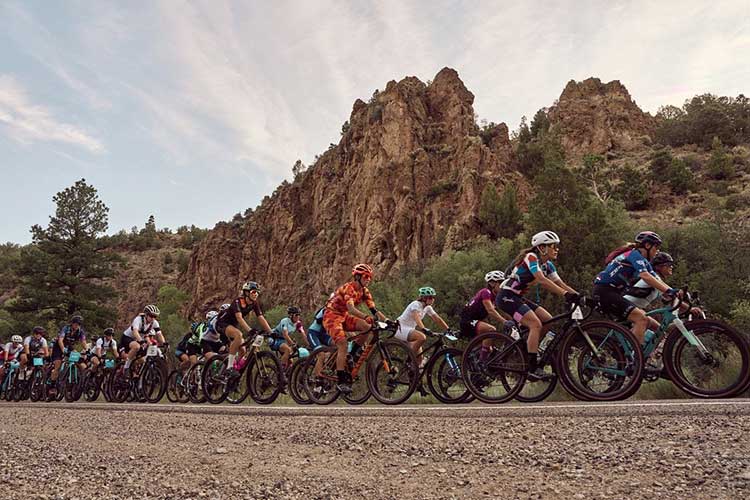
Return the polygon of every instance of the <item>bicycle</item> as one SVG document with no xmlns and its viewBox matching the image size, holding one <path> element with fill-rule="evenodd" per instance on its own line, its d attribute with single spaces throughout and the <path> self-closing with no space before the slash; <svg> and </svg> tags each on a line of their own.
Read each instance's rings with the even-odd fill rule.
<svg viewBox="0 0 750 500">
<path fill-rule="evenodd" d="M 522 400 L 530 401 L 543 399 L 551 393 L 558 379 L 568 393 L 581 400 L 610 401 L 627 397 L 638 389 L 643 369 L 643 355 L 634 336 L 622 326 L 608 321 L 587 321 L 592 309 L 585 317 L 580 307 L 586 302 L 584 298 L 564 313 L 553 317 L 546 324 L 564 320 L 561 330 L 549 343 L 542 355 L 538 366 L 550 369 L 550 374 L 538 381 L 531 381 L 532 389 L 521 396 Z M 489 332 L 474 338 L 465 350 L 462 366 L 467 387 L 478 400 L 488 403 L 502 403 L 517 397 L 527 382 L 527 360 L 526 337 L 515 339 L 505 333 Z M 621 335 L 616 338 L 608 334 L 616 329 Z M 485 354 L 480 353 L 484 346 Z"/>
<path fill-rule="evenodd" d="M 109 397 L 106 390 L 105 383 L 109 378 L 111 371 L 115 369 L 116 364 L 116 360 L 111 358 L 103 360 L 95 371 L 89 370 L 85 373 L 83 384 L 83 396 L 86 401 L 91 402 L 96 401 L 100 394 L 104 393 L 105 399 L 109 401 Z"/>
<path fill-rule="evenodd" d="M 61 366 L 57 380 L 57 400 L 59 401 L 64 397 L 67 402 L 74 402 L 79 400 L 82 394 L 83 390 L 81 369 L 78 364 L 82 362 L 80 352 L 73 350 L 66 355 Z"/>
<path fill-rule="evenodd" d="M 386 322 L 376 321 L 368 331 L 358 333 L 352 336 L 352 340 L 365 337 L 365 342 L 361 354 L 349 358 L 347 366 L 352 378 L 352 392 L 344 397 L 351 404 L 360 404 L 368 399 L 371 395 L 383 404 L 392 405 L 399 404 L 406 400 L 416 388 L 418 369 L 415 356 L 407 344 L 399 340 L 392 338 L 398 328 L 398 322 Z M 336 368 L 337 346 L 319 347 L 309 358 L 304 369 L 304 388 L 312 402 L 322 405 L 332 404 L 341 394 L 337 387 L 337 372 Z M 362 365 L 366 367 L 364 377 L 361 371 Z M 381 333 L 386 333 L 387 339 L 381 339 Z"/>
<path fill-rule="evenodd" d="M 162 399 L 166 390 L 166 382 L 167 378 L 165 356 L 161 349 L 155 344 L 149 344 L 146 348 L 139 351 L 131 366 L 130 376 L 125 375 L 124 363 L 112 371 L 110 377 L 110 395 L 113 401 L 121 403 L 126 401 L 129 397 L 137 401 L 155 403 Z M 166 343 L 161 347 L 168 352 L 170 346 Z M 144 346 L 149 342 L 143 342 Z"/>
<path fill-rule="evenodd" d="M 249 395 L 257 404 L 270 404 L 276 399 L 281 391 L 281 366 L 277 357 L 269 351 L 261 351 L 264 340 L 270 333 L 262 332 L 252 329 L 249 333 L 249 338 L 242 345 L 241 350 L 245 349 L 245 354 L 238 358 L 239 363 L 238 376 L 231 377 L 227 374 L 228 368 L 228 356 L 224 354 L 217 354 L 205 363 L 201 376 L 201 383 L 204 395 L 211 404 L 218 404 L 226 400 L 233 404 L 241 404 Z"/>
<path fill-rule="evenodd" d="M 44 360 L 41 356 L 32 356 L 32 371 L 30 377 L 29 398 L 32 402 L 36 402 L 46 398 L 47 379 L 51 370 L 51 365 Z"/>
<path fill-rule="evenodd" d="M 304 390 L 303 381 L 300 377 L 306 359 L 311 355 L 308 349 L 295 346 L 290 357 L 290 363 L 287 369 L 286 377 L 290 395 L 297 404 L 306 405 L 312 403 Z"/>
<path fill-rule="evenodd" d="M 8 401 L 20 401 L 20 396 L 18 389 L 17 391 L 18 382 L 17 377 L 20 370 L 20 364 L 18 360 L 5 361 L 5 371 L 1 386 L 0 387 L 0 398 L 4 398 Z"/>
</svg>

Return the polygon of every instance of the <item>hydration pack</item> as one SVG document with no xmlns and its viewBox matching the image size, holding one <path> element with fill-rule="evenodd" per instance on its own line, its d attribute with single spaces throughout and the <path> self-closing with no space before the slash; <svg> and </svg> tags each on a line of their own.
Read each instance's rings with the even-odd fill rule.
<svg viewBox="0 0 750 500">
<path fill-rule="evenodd" d="M 628 252 L 634 249 L 630 245 L 626 245 L 617 248 L 608 254 L 604 261 L 605 266 L 609 264 L 619 256 Z"/>
</svg>

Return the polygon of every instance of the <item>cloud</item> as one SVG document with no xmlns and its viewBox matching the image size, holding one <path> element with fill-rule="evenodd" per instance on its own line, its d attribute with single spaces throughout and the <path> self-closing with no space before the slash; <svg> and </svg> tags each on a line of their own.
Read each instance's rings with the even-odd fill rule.
<svg viewBox="0 0 750 500">
<path fill-rule="evenodd" d="M 37 142 L 59 142 L 83 148 L 93 153 L 105 153 L 105 148 L 101 142 L 76 126 L 71 124 L 58 121 L 49 110 L 42 106 L 31 102 L 24 88 L 11 75 L 0 75 L 0 125 L 10 138 L 22 144 L 28 145 Z"/>
</svg>

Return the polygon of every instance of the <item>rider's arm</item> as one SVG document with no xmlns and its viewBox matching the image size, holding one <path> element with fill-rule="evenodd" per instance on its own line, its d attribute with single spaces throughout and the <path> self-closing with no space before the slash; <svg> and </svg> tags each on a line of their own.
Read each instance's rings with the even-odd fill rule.
<svg viewBox="0 0 750 500">
<path fill-rule="evenodd" d="M 157 339 L 160 345 L 164 344 L 166 342 L 165 339 L 165 338 L 161 330 L 160 330 L 156 332 Z"/>
<path fill-rule="evenodd" d="M 29 344 L 26 344 L 24 341 L 23 347 L 23 351 L 26 356 L 30 356 L 30 353 Z"/>
<path fill-rule="evenodd" d="M 564 283 L 561 285 L 554 282 L 544 275 L 542 271 L 538 270 L 533 274 L 538 283 L 543 287 L 548 290 L 558 295 L 563 296 L 567 291 L 576 292 L 566 285 L 563 288 Z"/>
<path fill-rule="evenodd" d="M 355 301 L 351 300 L 347 302 L 347 309 L 350 315 L 354 316 L 361 319 L 367 319 L 367 315 L 361 311 L 354 305 L 354 302 Z"/>
<path fill-rule="evenodd" d="M 639 277 L 645 282 L 652 287 L 657 289 L 662 292 L 667 292 L 671 289 L 667 284 L 655 277 L 648 271 L 644 270 L 639 273 Z"/>
<path fill-rule="evenodd" d="M 445 331 L 449 329 L 449 327 L 445 321 L 436 313 L 435 314 L 434 312 L 429 314 L 431 319 L 440 326 L 441 329 Z"/>
<path fill-rule="evenodd" d="M 497 311 L 491 299 L 483 299 L 482 303 L 489 317 L 500 323 L 511 319 L 506 313 Z M 447 324 L 446 327 L 447 330 Z"/>
<path fill-rule="evenodd" d="M 97 343 L 95 347 L 95 353 L 97 357 L 102 357 L 101 346 L 97 341 Z"/>
<path fill-rule="evenodd" d="M 257 316 L 257 318 L 262 327 L 264 332 L 269 333 L 271 332 L 271 328 L 264 316 L 262 314 Z"/>
<path fill-rule="evenodd" d="M 285 326 L 282 330 L 282 335 L 288 345 L 292 346 L 294 343 L 289 335 L 288 330 Z"/>
<path fill-rule="evenodd" d="M 243 317 L 241 312 L 236 312 L 235 315 L 236 320 L 238 325 L 243 332 L 247 334 L 251 331 L 250 327 Z"/>
</svg>

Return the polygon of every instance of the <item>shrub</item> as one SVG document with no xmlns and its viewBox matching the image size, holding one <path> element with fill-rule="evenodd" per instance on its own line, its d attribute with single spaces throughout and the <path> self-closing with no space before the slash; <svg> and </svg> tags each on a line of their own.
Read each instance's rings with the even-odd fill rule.
<svg viewBox="0 0 750 500">
<path fill-rule="evenodd" d="M 622 182 L 615 188 L 614 194 L 616 198 L 622 201 L 628 210 L 641 210 L 647 207 L 649 198 L 649 192 L 647 176 L 638 169 L 631 165 L 626 165 L 622 170 L 620 177 Z"/>
<path fill-rule="evenodd" d="M 675 194 L 683 194 L 693 189 L 694 183 L 694 175 L 683 160 L 676 158 L 672 160 L 669 173 L 668 184 Z"/>
<path fill-rule="evenodd" d="M 502 197 L 498 194 L 493 184 L 488 184 L 483 191 L 481 197 L 478 216 L 483 231 L 491 237 L 495 239 L 499 237 L 513 237 L 521 228 L 521 223 L 522 215 L 517 203 L 516 192 L 512 184 L 509 184 L 504 191 Z"/>
<path fill-rule="evenodd" d="M 712 152 L 711 157 L 708 163 L 708 176 L 713 179 L 722 180 L 731 178 L 734 174 L 734 166 L 732 157 L 728 153 L 726 149 L 718 138 L 715 136 L 712 145 Z"/>
</svg>

